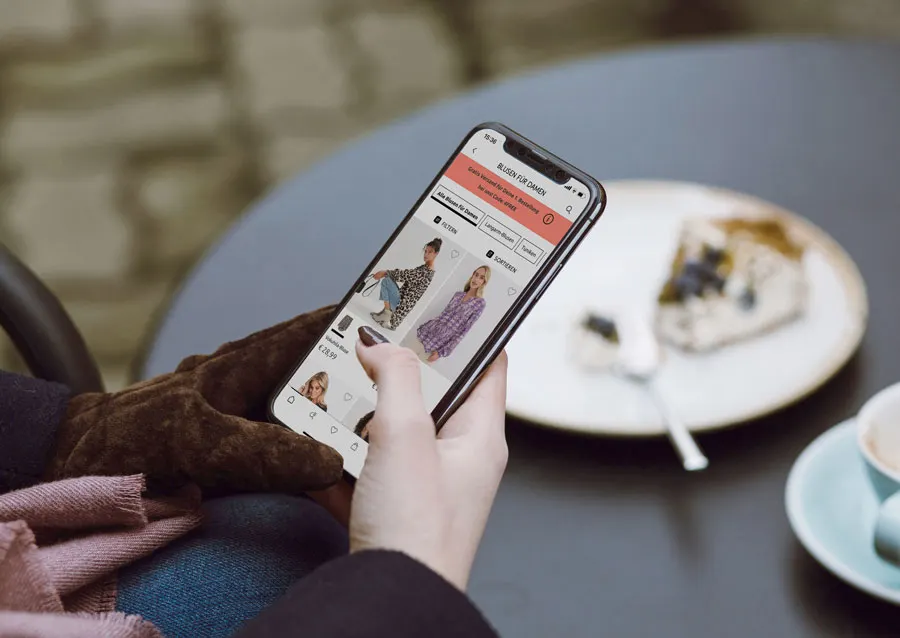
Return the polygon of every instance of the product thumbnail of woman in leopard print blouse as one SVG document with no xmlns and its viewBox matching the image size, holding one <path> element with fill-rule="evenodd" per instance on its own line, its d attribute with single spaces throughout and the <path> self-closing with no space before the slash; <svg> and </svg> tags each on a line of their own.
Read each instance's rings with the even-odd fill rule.
<svg viewBox="0 0 900 638">
<path fill-rule="evenodd" d="M 382 270 L 374 273 L 374 279 L 381 281 L 380 290 L 380 298 L 384 303 L 384 310 L 372 314 L 373 319 L 383 327 L 395 330 L 425 293 L 434 276 L 434 262 L 441 249 L 442 239 L 436 238 L 425 245 L 423 255 L 424 264 L 410 269 L 396 269 Z"/>
</svg>

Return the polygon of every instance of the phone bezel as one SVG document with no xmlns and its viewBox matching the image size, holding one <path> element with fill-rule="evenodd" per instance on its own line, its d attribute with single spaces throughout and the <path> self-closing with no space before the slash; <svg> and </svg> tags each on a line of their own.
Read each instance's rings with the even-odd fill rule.
<svg viewBox="0 0 900 638">
<path fill-rule="evenodd" d="M 503 124 L 489 121 L 476 125 L 464 137 L 414 204 L 338 304 L 328 321 L 328 327 L 351 300 L 359 286 L 378 263 L 472 137 L 482 130 L 493 130 L 546 156 L 558 167 L 565 169 L 572 177 L 581 181 L 588 189 L 589 201 L 560 242 L 549 254 L 518 298 L 453 383 L 431 414 L 438 431 L 466 398 L 481 376 L 505 346 L 517 327 L 528 314 L 546 288 L 553 280 L 596 221 L 602 216 L 606 206 L 606 194 L 602 185 L 596 179 Z M 270 421 L 291 428 L 276 416 L 274 406 L 289 384 L 290 380 L 311 353 L 328 328 L 302 354 L 270 397 L 267 410 Z M 347 476 L 354 476 L 345 470 Z"/>
</svg>

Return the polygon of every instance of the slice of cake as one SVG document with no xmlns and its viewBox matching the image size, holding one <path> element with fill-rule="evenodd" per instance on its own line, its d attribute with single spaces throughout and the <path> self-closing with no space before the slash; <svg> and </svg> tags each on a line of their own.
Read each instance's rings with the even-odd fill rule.
<svg viewBox="0 0 900 638">
<path fill-rule="evenodd" d="M 808 292 L 808 284 L 802 262 L 804 247 L 794 239 L 782 221 L 773 217 L 760 218 L 688 219 L 684 224 L 670 274 L 658 297 L 657 330 L 663 340 L 677 347 L 691 351 L 706 351 L 757 336 L 797 318 L 805 311 Z"/>
</svg>

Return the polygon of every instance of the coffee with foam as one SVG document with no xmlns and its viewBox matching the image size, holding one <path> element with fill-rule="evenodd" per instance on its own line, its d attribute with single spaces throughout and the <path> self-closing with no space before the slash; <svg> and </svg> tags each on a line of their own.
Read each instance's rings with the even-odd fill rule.
<svg viewBox="0 0 900 638">
<path fill-rule="evenodd" d="M 859 441 L 864 452 L 870 456 L 886 470 L 900 477 L 900 391 L 881 393 L 872 399 L 862 410 L 859 417 L 860 437 Z"/>
<path fill-rule="evenodd" d="M 880 424 L 869 428 L 863 437 L 863 442 L 870 454 L 888 469 L 900 475 L 900 419 L 892 422 Z"/>
</svg>

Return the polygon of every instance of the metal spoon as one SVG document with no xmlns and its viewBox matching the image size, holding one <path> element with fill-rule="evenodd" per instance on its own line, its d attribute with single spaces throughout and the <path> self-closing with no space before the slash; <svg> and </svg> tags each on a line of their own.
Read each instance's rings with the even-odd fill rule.
<svg viewBox="0 0 900 638">
<path fill-rule="evenodd" d="M 708 465 L 708 460 L 699 448 L 685 425 L 669 408 L 654 382 L 654 378 L 662 362 L 662 353 L 660 345 L 649 321 L 642 317 L 635 317 L 623 322 L 619 329 L 621 344 L 617 360 L 613 367 L 616 373 L 643 386 L 653 401 L 664 423 L 669 437 L 681 458 L 684 468 L 689 471 L 704 470 Z"/>
</svg>

